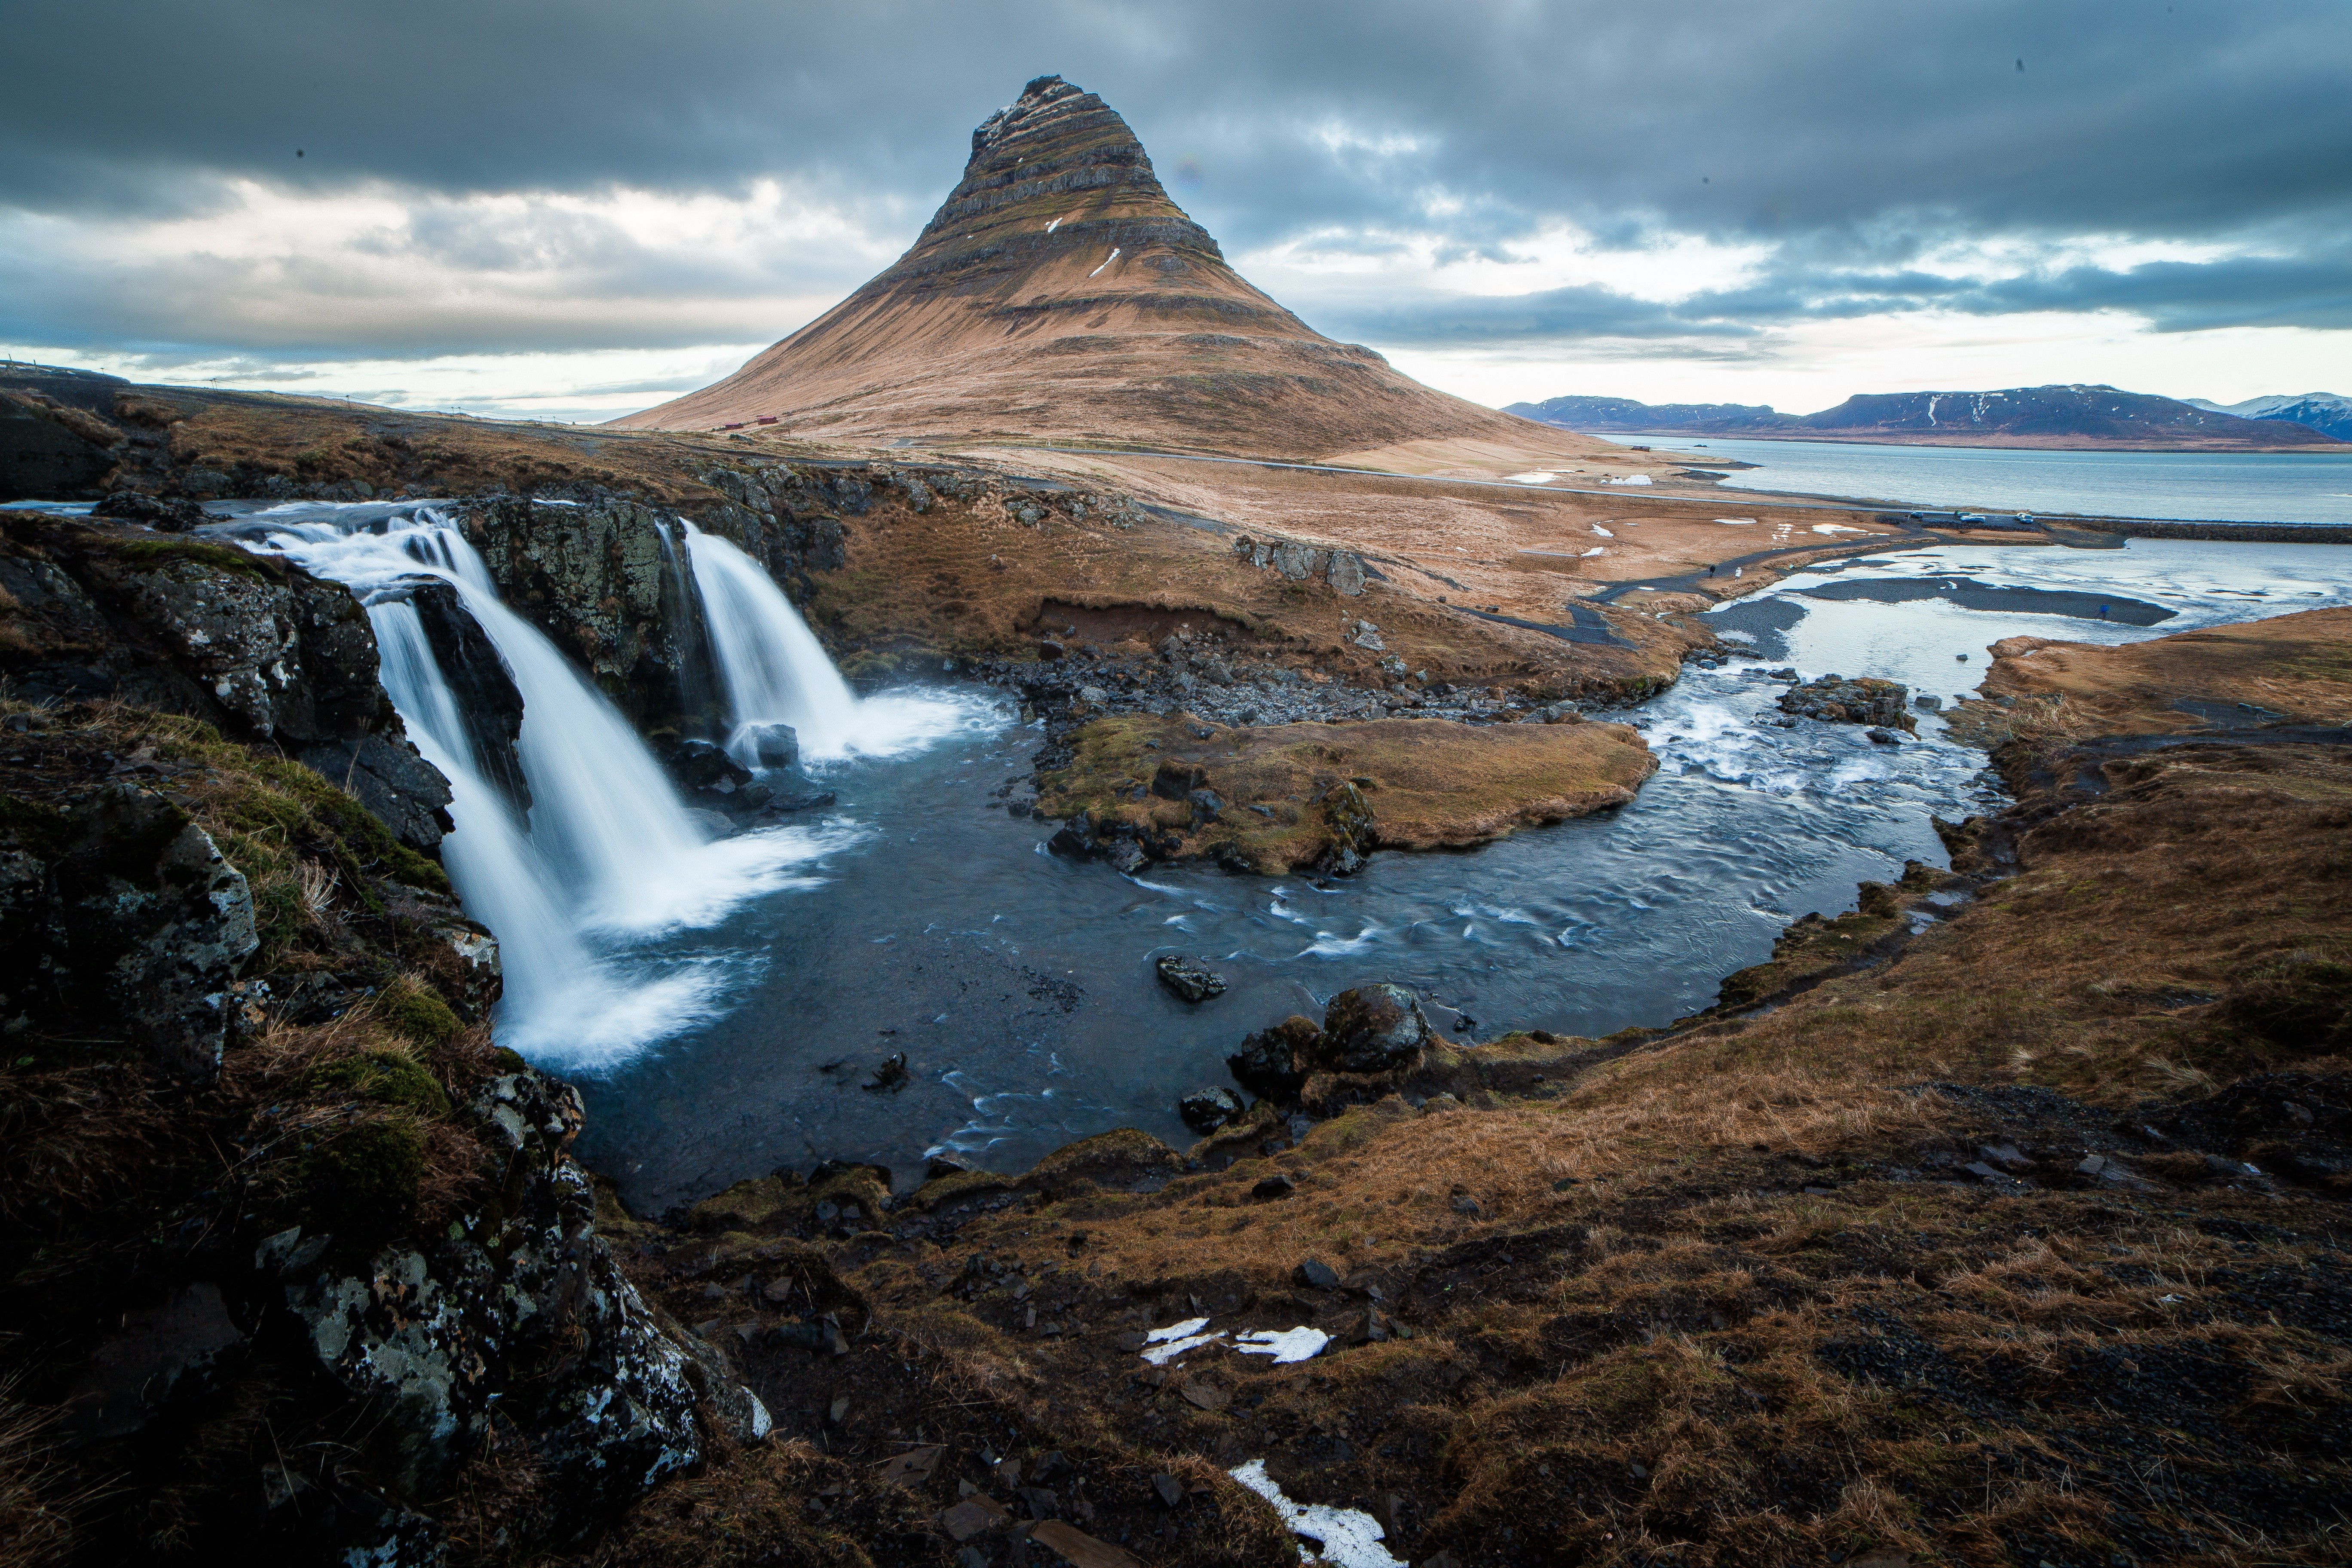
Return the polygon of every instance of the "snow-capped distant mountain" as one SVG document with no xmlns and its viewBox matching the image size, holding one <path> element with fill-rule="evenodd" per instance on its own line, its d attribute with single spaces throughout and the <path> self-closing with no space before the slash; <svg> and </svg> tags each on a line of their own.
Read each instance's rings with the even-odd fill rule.
<svg viewBox="0 0 2352 1568">
<path fill-rule="evenodd" d="M 1978 392 L 1926 392 L 1857 395 L 1831 409 L 1802 416 L 1785 415 L 1767 406 L 1716 404 L 1649 405 L 1628 399 L 1574 395 L 1509 405 L 1506 412 L 1574 430 L 1592 432 L 1697 432 L 1767 439 L 1853 440 L 1929 445 L 2170 450 L 2279 450 L 2331 445 L 2349 437 L 2309 427 L 2283 413 L 2250 417 L 2231 411 L 2095 384 L 2057 384 Z M 2299 409 L 2326 394 L 2284 401 Z"/>
<path fill-rule="evenodd" d="M 2221 405 L 2206 399 L 2192 398 L 2181 400 L 2200 408 L 2249 419 L 2275 420 L 2303 425 L 2343 441 L 2352 441 L 2352 396 L 2316 392 L 2301 395 L 2277 395 L 2254 397 L 2231 405 Z"/>
</svg>

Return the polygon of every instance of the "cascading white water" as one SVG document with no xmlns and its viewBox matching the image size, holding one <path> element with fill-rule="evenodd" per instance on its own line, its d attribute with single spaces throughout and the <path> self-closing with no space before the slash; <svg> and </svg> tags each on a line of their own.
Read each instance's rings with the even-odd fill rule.
<svg viewBox="0 0 2352 1568">
<path fill-rule="evenodd" d="M 451 781 L 454 831 L 444 839 L 443 859 L 467 909 L 499 938 L 507 986 L 498 1026 L 502 1042 L 571 1068 L 596 1068 L 708 1016 L 721 977 L 707 965 L 663 974 L 635 970 L 620 953 L 591 948 L 589 936 L 707 923 L 748 895 L 786 885 L 785 868 L 815 858 L 830 842 L 798 826 L 708 841 L 645 746 L 618 712 L 539 632 L 501 604 L 486 565 L 457 529 L 430 509 L 387 519 L 370 510 L 298 506 L 256 515 L 238 531 L 264 531 L 265 546 L 289 553 L 316 574 L 346 584 L 362 599 L 377 633 L 384 683 L 420 751 Z M 447 582 L 498 651 L 524 702 L 517 752 L 532 797 L 528 822 L 519 820 L 481 764 L 415 609 L 396 585 L 426 575 Z"/>
<path fill-rule="evenodd" d="M 794 727 L 803 754 L 814 758 L 843 755 L 852 749 L 859 703 L 804 622 L 768 574 L 730 542 L 696 529 L 690 521 L 685 524 L 691 570 L 698 590 L 729 713 L 739 735 L 745 725 L 780 721 Z M 750 761 L 750 747 L 730 743 L 745 761 Z"/>
<path fill-rule="evenodd" d="M 802 617 L 767 573 L 729 541 L 707 533 L 681 519 L 730 724 L 730 751 L 750 766 L 756 752 L 745 731 L 751 725 L 780 721 L 794 727 L 803 760 L 821 763 L 851 757 L 896 755 L 920 747 L 968 720 L 968 706 L 937 694 L 891 693 L 861 700 L 855 696 Z"/>
</svg>

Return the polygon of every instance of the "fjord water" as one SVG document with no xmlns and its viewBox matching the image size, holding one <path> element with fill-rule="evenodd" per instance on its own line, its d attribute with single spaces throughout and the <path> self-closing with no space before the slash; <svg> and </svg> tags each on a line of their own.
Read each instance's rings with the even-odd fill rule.
<svg viewBox="0 0 2352 1568">
<path fill-rule="evenodd" d="M 2352 452 L 2179 452 L 2077 451 L 1743 439 L 1687 435 L 1611 436 L 1601 438 L 1686 456 L 1698 467 L 1711 458 L 1759 465 L 1731 473 L 1720 489 L 1851 498 L 1901 507 L 1969 508 L 2043 514 L 2298 523 L 2352 523 Z"/>
<path fill-rule="evenodd" d="M 1956 547 L 1896 552 L 1799 577 L 1726 608 L 1727 628 L 1762 656 L 1714 671 L 1692 668 L 1667 695 L 1613 718 L 1642 727 L 1663 767 L 1629 806 L 1464 853 L 1376 854 L 1360 875 L 1328 884 L 1160 868 L 1136 879 L 1043 852 L 1052 826 L 993 808 L 991 792 L 1027 773 L 1041 735 L 1003 710 L 972 716 L 962 738 L 901 763 L 850 762 L 824 774 L 840 795 L 832 846 L 792 893 L 750 902 L 700 940 L 772 956 L 730 1012 L 582 1086 L 592 1110 L 584 1150 L 637 1206 L 657 1210 L 775 1167 L 833 1158 L 873 1160 L 913 1179 L 927 1149 L 957 1149 L 999 1169 L 1019 1169 L 1066 1140 L 1127 1124 L 1183 1142 L 1174 1101 L 1192 1087 L 1227 1081 L 1223 1059 L 1244 1034 L 1368 980 L 1398 980 L 1421 991 L 1440 1026 L 1482 1037 L 1513 1027 L 1591 1035 L 1666 1020 L 1711 1003 L 1722 975 L 1763 959 L 1789 920 L 1853 908 L 1857 880 L 1894 877 L 1906 858 L 1945 863 L 1928 816 L 1953 818 L 1999 804 L 1981 753 L 1949 742 L 1927 713 L 1916 742 L 1885 748 L 1853 726 L 1769 723 L 1780 686 L 1756 677 L 1787 660 L 1807 674 L 1885 675 L 1948 698 L 1975 686 L 1989 642 L 2019 633 L 2113 642 L 2352 599 L 2343 549 L 2134 542 L 2126 551 Z M 1948 604 L 1815 600 L 1805 592 L 1829 584 L 1927 575 L 2087 595 L 2095 607 L 2074 615 L 1976 612 Z M 1191 1006 L 1155 983 L 1150 962 L 1167 952 L 1203 956 L 1232 984 L 1224 997 Z M 2153 627 L 2096 620 L 2101 595 L 2156 603 L 2173 614 Z M 884 1058 L 903 1051 L 913 1075 L 903 1090 L 863 1089 Z"/>
</svg>

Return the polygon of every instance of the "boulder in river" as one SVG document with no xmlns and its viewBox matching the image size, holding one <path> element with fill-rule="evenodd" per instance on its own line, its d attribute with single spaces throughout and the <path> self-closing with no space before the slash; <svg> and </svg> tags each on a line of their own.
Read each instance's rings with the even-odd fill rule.
<svg viewBox="0 0 2352 1568">
<path fill-rule="evenodd" d="M 1222 994 L 1227 988 L 1226 980 L 1202 965 L 1176 953 L 1160 957 L 1154 966 L 1162 984 L 1187 1002 L 1199 1003 Z"/>
<path fill-rule="evenodd" d="M 1397 984 L 1383 983 L 1342 991 L 1328 1005 L 1323 1030 L 1311 1056 L 1316 1065 L 1346 1073 L 1379 1073 L 1391 1071 L 1413 1062 L 1431 1037 L 1430 1026 L 1412 990 Z"/>
<path fill-rule="evenodd" d="M 1916 722 L 1906 710 L 1909 690 L 1900 684 L 1870 678 L 1848 679 L 1833 674 L 1795 686 L 1781 695 L 1779 705 L 1787 713 L 1827 721 L 1854 723 L 1915 731 Z"/>
<path fill-rule="evenodd" d="M 1193 1130 L 1204 1134 L 1213 1132 L 1243 1116 L 1246 1109 L 1241 1098 L 1231 1089 L 1218 1085 L 1199 1089 L 1182 1097 L 1179 1104 L 1180 1117 Z"/>
<path fill-rule="evenodd" d="M 754 765 L 762 769 L 793 767 L 800 760 L 800 748 L 796 731 L 793 726 L 780 721 L 764 721 L 743 726 L 736 737 L 750 752 Z"/>
</svg>

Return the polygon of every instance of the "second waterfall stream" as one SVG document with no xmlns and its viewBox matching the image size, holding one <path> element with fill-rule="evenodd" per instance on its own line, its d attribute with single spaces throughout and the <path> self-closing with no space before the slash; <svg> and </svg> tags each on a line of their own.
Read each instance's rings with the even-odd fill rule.
<svg viewBox="0 0 2352 1568">
<path fill-rule="evenodd" d="M 497 1037 L 537 1060 L 575 1071 L 613 1065 L 710 1016 L 757 955 L 719 953 L 656 962 L 637 950 L 649 936 L 711 923 L 746 899 L 805 882 L 819 857 L 857 837 L 857 826 L 836 819 L 715 837 L 687 807 L 646 745 L 618 710 L 541 632 L 505 605 L 486 565 L 453 521 L 438 509 L 299 503 L 247 515 L 230 530 L 247 547 L 286 553 L 315 574 L 346 584 L 365 606 L 379 644 L 383 683 L 419 751 L 450 780 L 454 829 L 442 843 L 443 861 L 467 910 L 499 938 L 505 979 Z M 809 763 L 900 753 L 961 725 L 971 705 L 941 695 L 898 695 L 860 702 L 767 573 L 729 542 L 681 523 L 732 735 L 748 724 L 780 721 L 795 726 Z M 482 755 L 410 595 L 424 579 L 446 581 L 495 648 L 524 704 L 517 753 L 530 805 L 520 813 L 495 781 L 501 770 Z"/>
</svg>

